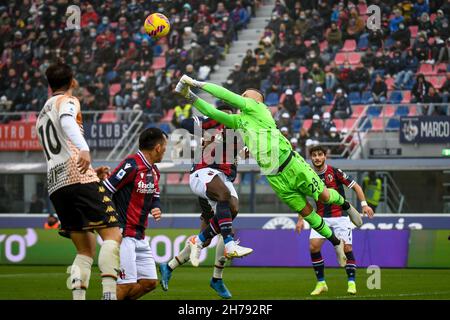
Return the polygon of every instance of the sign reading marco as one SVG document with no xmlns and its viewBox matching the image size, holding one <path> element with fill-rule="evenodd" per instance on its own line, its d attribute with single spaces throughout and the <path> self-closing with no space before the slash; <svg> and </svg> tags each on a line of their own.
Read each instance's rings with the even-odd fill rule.
<svg viewBox="0 0 450 320">
<path fill-rule="evenodd" d="M 419 116 L 417 117 L 401 117 L 400 134 L 400 143 L 450 143 L 450 117 L 444 116 Z"/>
</svg>

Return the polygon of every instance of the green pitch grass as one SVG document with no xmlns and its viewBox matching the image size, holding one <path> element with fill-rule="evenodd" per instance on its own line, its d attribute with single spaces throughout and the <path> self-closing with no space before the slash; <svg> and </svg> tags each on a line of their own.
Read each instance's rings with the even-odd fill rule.
<svg viewBox="0 0 450 320">
<path fill-rule="evenodd" d="M 366 283 L 368 278 L 372 275 L 366 273 L 366 269 L 362 268 L 357 270 L 357 288 L 359 293 L 355 296 L 351 296 L 346 293 L 346 275 L 344 269 L 326 269 L 326 279 L 329 289 L 328 293 L 317 297 L 312 297 L 308 294 L 313 290 L 315 283 L 314 271 L 309 268 L 245 268 L 231 267 L 225 270 L 224 278 L 228 287 L 232 293 L 234 300 L 245 299 L 255 300 L 300 299 L 411 299 L 450 299 L 450 270 L 440 269 L 381 269 L 381 289 L 368 290 Z M 37 299 L 41 300 L 56 299 L 71 299 L 71 294 L 66 285 L 67 276 L 65 267 L 57 266 L 0 266 L 0 299 Z M 220 299 L 209 286 L 212 268 L 206 267 L 195 268 L 186 266 L 177 269 L 173 274 L 169 287 L 169 291 L 165 292 L 158 286 L 156 290 L 143 297 L 143 299 L 168 300 L 190 299 L 211 300 Z M 99 272 L 96 267 L 91 276 L 90 287 L 87 294 L 87 299 L 100 299 L 101 293 Z"/>
</svg>

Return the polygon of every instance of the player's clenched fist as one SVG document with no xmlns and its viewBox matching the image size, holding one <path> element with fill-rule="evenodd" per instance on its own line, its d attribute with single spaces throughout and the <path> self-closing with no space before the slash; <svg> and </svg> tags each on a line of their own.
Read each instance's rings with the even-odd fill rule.
<svg viewBox="0 0 450 320">
<path fill-rule="evenodd" d="M 161 218 L 161 210 L 158 208 L 154 208 L 151 210 L 151 214 L 155 220 L 155 221 L 159 221 Z"/>
<path fill-rule="evenodd" d="M 77 161 L 78 168 L 81 174 L 84 174 L 89 168 L 91 161 L 91 159 L 89 151 L 85 150 L 81 150 L 79 154 L 78 163 Z"/>
</svg>

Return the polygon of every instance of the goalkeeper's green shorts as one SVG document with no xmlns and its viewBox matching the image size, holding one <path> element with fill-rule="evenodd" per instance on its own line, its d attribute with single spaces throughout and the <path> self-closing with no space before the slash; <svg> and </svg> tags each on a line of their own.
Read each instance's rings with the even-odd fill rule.
<svg viewBox="0 0 450 320">
<path fill-rule="evenodd" d="M 323 182 L 311 167 L 298 153 L 294 152 L 294 153 L 291 159 L 281 172 L 275 175 L 268 175 L 267 178 L 272 188 L 281 200 L 287 204 L 293 211 L 299 213 L 307 204 L 306 196 L 310 196 L 316 201 L 318 201 L 318 197 L 323 191 L 325 187 Z"/>
</svg>

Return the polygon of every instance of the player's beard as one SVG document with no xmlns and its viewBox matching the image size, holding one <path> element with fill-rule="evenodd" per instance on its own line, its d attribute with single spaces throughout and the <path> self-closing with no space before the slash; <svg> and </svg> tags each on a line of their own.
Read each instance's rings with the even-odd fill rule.
<svg viewBox="0 0 450 320">
<path fill-rule="evenodd" d="M 325 163 L 325 161 L 320 162 L 320 164 L 318 165 L 316 165 L 316 162 L 312 161 L 312 163 L 316 171 L 318 171 L 323 168 L 323 167 Z"/>
</svg>

